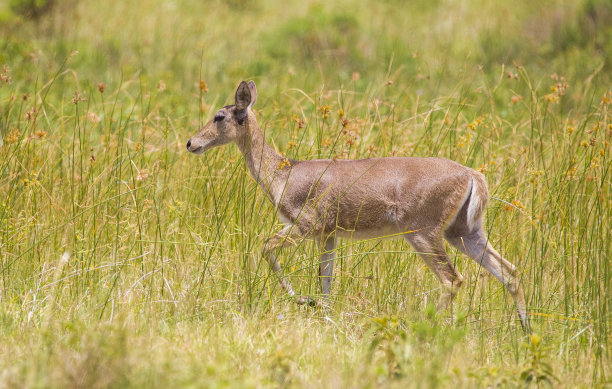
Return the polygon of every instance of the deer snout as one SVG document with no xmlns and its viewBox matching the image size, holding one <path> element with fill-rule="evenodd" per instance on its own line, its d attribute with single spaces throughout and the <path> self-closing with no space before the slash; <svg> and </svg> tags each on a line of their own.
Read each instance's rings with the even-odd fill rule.
<svg viewBox="0 0 612 389">
<path fill-rule="evenodd" d="M 186 145 L 186 147 L 189 152 L 198 154 L 201 151 L 202 147 L 195 144 L 192 144 L 192 139 L 189 139 Z"/>
<path fill-rule="evenodd" d="M 203 146 L 198 146 L 197 142 L 192 143 L 190 138 L 187 142 L 187 151 L 190 151 L 188 152 L 196 154 L 200 154 L 204 151 L 202 147 Z"/>
<path fill-rule="evenodd" d="M 210 149 L 214 147 L 222 145 L 228 143 L 229 139 L 223 134 L 219 133 L 215 128 L 208 128 L 205 126 L 196 134 L 191 137 L 188 141 L 186 145 L 189 152 L 196 154 L 201 154 Z"/>
<path fill-rule="evenodd" d="M 206 144 L 207 143 L 201 144 L 203 143 L 201 139 L 197 137 L 194 137 L 189 139 L 186 145 L 187 150 L 192 153 L 197 154 L 201 154 L 210 147 L 204 147 L 206 146 L 210 146 Z"/>
</svg>

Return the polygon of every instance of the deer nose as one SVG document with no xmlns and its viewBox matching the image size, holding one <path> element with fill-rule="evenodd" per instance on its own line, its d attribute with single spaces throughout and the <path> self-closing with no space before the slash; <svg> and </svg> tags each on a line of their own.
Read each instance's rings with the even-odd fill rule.
<svg viewBox="0 0 612 389">
<path fill-rule="evenodd" d="M 189 150 L 189 149 L 191 145 L 191 140 L 188 140 L 187 145 L 186 146 L 188 150 Z"/>
</svg>

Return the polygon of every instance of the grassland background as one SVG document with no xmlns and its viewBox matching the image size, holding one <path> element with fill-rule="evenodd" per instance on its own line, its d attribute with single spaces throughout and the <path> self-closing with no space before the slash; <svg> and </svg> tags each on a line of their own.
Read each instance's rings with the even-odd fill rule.
<svg viewBox="0 0 612 389">
<path fill-rule="evenodd" d="M 556 387 L 611 386 L 612 302 L 610 160 L 612 80 L 612 4 L 608 1 L 337 1 L 83 1 L 57 0 L 54 8 L 36 20 L 13 14 L 7 1 L 0 1 L 0 112 L 0 387 L 510 387 L 551 384 Z M 329 315 L 288 302 L 261 257 L 262 242 L 280 228 L 274 209 L 249 177 L 235 145 L 213 150 L 198 158 L 185 152 L 185 141 L 221 106 L 231 102 L 234 89 L 242 79 L 255 79 L 259 92 L 256 114 L 270 144 L 294 158 L 408 155 L 447 157 L 485 172 L 492 197 L 486 220 L 492 243 L 519 268 L 537 338 L 526 339 L 519 328 L 512 301 L 502 285 L 455 251 L 450 252 L 466 281 L 451 310 L 437 314 L 430 306 L 438 297 L 438 282 L 406 244 L 399 241 L 341 242 L 333 290 L 334 309 Z M 295 288 L 304 294 L 317 295 L 317 249 L 312 242 L 279 253 Z"/>
</svg>

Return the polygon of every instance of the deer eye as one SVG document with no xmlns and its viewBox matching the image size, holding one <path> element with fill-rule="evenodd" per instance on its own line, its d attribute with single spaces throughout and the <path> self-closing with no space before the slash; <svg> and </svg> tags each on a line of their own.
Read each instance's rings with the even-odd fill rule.
<svg viewBox="0 0 612 389">
<path fill-rule="evenodd" d="M 225 117 L 226 116 L 220 113 L 217 113 L 214 118 L 214 122 L 218 122 L 222 121 Z"/>
</svg>

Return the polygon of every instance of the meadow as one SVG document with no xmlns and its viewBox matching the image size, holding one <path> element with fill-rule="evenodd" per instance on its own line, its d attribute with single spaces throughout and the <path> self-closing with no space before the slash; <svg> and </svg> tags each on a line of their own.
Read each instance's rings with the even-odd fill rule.
<svg viewBox="0 0 612 389">
<path fill-rule="evenodd" d="M 92 1 L 56 0 L 39 14 L 25 11 L 47 1 L 0 0 L 0 388 L 220 387 L 399 387 L 612 387 L 611 141 L 612 137 L 612 4 L 606 0 L 554 1 L 417 0 L 284 2 L 277 0 Z M 492 198 L 486 213 L 486 228 L 494 247 L 519 268 L 535 334 L 523 334 L 512 299 L 503 286 L 456 250 L 448 250 L 466 281 L 449 311 L 435 312 L 440 283 L 403 240 L 340 241 L 330 312 L 289 302 L 261 254 L 262 244 L 282 227 L 273 206 L 253 181 L 236 146 L 230 145 L 198 156 L 187 153 L 185 143 L 222 106 L 233 103 L 233 93 L 240 80 L 256 81 L 259 93 L 255 113 L 269 143 L 288 158 L 365 158 L 373 156 L 435 156 L 449 158 L 485 173 Z M 286 273 L 299 294 L 318 296 L 318 248 L 311 241 L 278 252 Z"/>
</svg>

